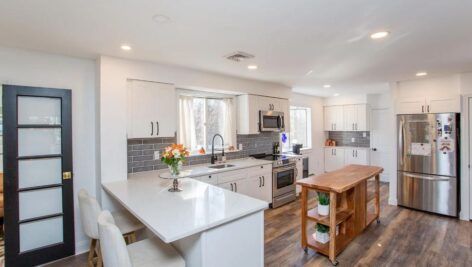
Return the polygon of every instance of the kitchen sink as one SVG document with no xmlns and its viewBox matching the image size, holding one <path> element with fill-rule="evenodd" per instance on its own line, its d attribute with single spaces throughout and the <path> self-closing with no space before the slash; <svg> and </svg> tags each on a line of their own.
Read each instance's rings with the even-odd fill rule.
<svg viewBox="0 0 472 267">
<path fill-rule="evenodd" d="M 236 165 L 228 164 L 222 164 L 218 165 L 212 165 L 207 168 L 217 169 L 221 169 L 226 168 L 233 167 Z"/>
</svg>

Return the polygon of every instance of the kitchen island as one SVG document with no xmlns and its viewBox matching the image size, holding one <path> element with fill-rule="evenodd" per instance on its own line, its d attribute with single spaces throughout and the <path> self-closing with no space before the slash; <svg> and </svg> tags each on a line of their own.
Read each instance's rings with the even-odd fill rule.
<svg viewBox="0 0 472 267">
<path fill-rule="evenodd" d="M 108 193 L 143 223 L 154 234 L 166 243 L 170 243 L 182 254 L 188 266 L 264 266 L 264 210 L 269 207 L 267 202 L 256 199 L 189 178 L 179 179 L 179 185 L 183 192 L 168 192 L 173 180 L 159 178 L 159 172 L 154 171 L 131 174 L 127 180 L 102 184 L 103 188 Z M 191 174 L 201 174 L 200 170 Z"/>
<path fill-rule="evenodd" d="M 304 249 L 310 248 L 320 253 L 328 256 L 333 265 L 337 265 L 336 256 L 358 235 L 375 220 L 379 221 L 380 210 L 379 179 L 380 172 L 383 172 L 383 168 L 374 166 L 356 165 L 349 165 L 343 168 L 316 176 L 312 176 L 298 181 L 296 183 L 302 186 L 301 213 L 301 242 Z M 308 209 L 308 190 L 315 190 L 319 192 L 324 192 L 329 194 L 329 216 L 324 216 L 320 215 L 317 208 Z M 329 226 L 329 242 L 324 244 L 316 241 L 307 230 L 307 224 L 308 220 L 327 226 Z M 375 178 L 374 206 L 372 212 L 368 208 L 369 199 L 367 189 L 367 180 L 371 178 Z M 334 230 L 338 225 L 339 233 Z"/>
</svg>

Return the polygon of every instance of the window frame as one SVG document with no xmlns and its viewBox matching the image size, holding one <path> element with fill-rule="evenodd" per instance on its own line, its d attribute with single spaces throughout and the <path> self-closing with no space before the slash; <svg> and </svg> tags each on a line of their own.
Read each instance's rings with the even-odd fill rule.
<svg viewBox="0 0 472 267">
<path fill-rule="evenodd" d="M 288 141 L 288 150 L 291 151 L 293 150 L 293 141 L 292 143 L 293 138 L 293 134 L 292 123 L 294 123 L 292 119 L 292 110 L 304 110 L 306 114 L 306 125 L 307 123 L 306 132 L 306 136 L 307 144 L 303 144 L 302 150 L 308 150 L 312 149 L 312 141 L 313 143 L 312 136 L 312 108 L 310 107 L 304 106 L 290 105 L 289 107 L 290 125 L 290 129 Z"/>
</svg>

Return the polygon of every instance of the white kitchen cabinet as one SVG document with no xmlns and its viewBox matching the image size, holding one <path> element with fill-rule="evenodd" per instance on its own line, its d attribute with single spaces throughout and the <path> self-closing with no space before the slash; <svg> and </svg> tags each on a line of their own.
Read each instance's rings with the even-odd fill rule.
<svg viewBox="0 0 472 267">
<path fill-rule="evenodd" d="M 271 203 L 272 201 L 272 186 L 271 175 L 269 172 L 268 174 L 251 176 L 246 179 L 240 181 L 238 185 L 238 191 L 239 193 Z"/>
<path fill-rule="evenodd" d="M 325 131 L 342 131 L 344 127 L 344 121 L 343 106 L 325 106 L 324 109 L 324 127 Z"/>
<path fill-rule="evenodd" d="M 345 165 L 353 164 L 364 165 L 369 165 L 370 163 L 369 157 L 369 153 L 368 149 L 364 148 L 345 148 Z"/>
<path fill-rule="evenodd" d="M 328 172 L 336 170 L 343 167 L 345 164 L 345 152 L 344 148 L 334 147 L 326 147 L 325 150 L 325 172 Z"/>
<path fill-rule="evenodd" d="M 286 130 L 288 130 L 290 125 L 289 104 L 289 100 L 285 99 L 268 97 L 252 95 L 241 95 L 237 97 L 238 108 L 237 129 L 238 134 L 260 134 L 259 125 L 259 111 L 273 111 L 284 112 L 284 122 Z"/>
<path fill-rule="evenodd" d="M 443 113 L 450 112 L 461 113 L 461 107 L 460 96 L 455 94 L 447 95 L 442 95 L 432 94 L 425 97 L 411 97 L 399 98 L 396 102 L 396 114 L 411 114 L 434 113 Z"/>
<path fill-rule="evenodd" d="M 364 104 L 360 104 L 358 105 L 347 105 L 343 106 L 344 120 L 344 131 L 369 131 L 368 106 Z"/>
<path fill-rule="evenodd" d="M 176 132 L 177 110 L 176 93 L 174 85 L 170 84 L 153 82 L 148 82 L 133 80 L 128 81 L 128 101 L 127 135 L 129 139 L 136 138 L 165 137 L 174 137 Z"/>
<path fill-rule="evenodd" d="M 303 159 L 304 158 L 300 157 L 296 159 L 296 165 L 297 173 L 296 180 L 299 180 L 303 178 Z M 301 191 L 301 187 L 300 185 L 296 185 L 296 194 L 298 195 Z"/>
<path fill-rule="evenodd" d="M 229 182 L 225 183 L 221 183 L 217 185 L 219 187 L 230 191 L 237 192 L 236 190 L 237 188 L 237 183 L 235 182 Z"/>
<path fill-rule="evenodd" d="M 218 174 L 210 174 L 201 176 L 197 177 L 194 177 L 194 179 L 201 181 L 206 183 L 215 185 L 218 184 Z"/>
</svg>

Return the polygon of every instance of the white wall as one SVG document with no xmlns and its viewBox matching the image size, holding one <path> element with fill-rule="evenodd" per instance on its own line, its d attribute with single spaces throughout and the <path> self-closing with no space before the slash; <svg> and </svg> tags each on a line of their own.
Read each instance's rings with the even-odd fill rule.
<svg viewBox="0 0 472 267">
<path fill-rule="evenodd" d="M 0 83 L 5 84 L 72 89 L 72 112 L 73 156 L 75 224 L 76 252 L 81 252 L 86 250 L 88 246 L 88 240 L 85 236 L 81 227 L 76 194 L 80 188 L 85 188 L 92 194 L 96 194 L 95 150 L 95 61 L 79 59 L 11 48 L 0 47 Z"/>
<path fill-rule="evenodd" d="M 290 100 L 290 105 L 300 107 L 307 107 L 311 108 L 312 128 L 311 132 L 312 136 L 312 149 L 308 150 L 305 150 L 301 153 L 309 155 L 309 170 L 310 174 L 320 174 L 324 172 L 324 147 L 325 135 L 323 127 L 323 118 L 323 98 L 300 94 L 296 93 L 292 93 Z"/>
<path fill-rule="evenodd" d="M 100 73 L 99 100 L 100 109 L 99 113 L 100 127 L 99 143 L 101 152 L 99 168 L 101 169 L 101 183 L 127 179 L 127 169 L 126 106 L 126 79 L 135 79 L 171 83 L 175 84 L 178 88 L 203 90 L 224 93 L 231 93 L 238 94 L 246 93 L 286 98 L 290 98 L 291 88 L 273 83 L 255 81 L 185 68 L 146 62 L 121 59 L 110 57 L 100 57 L 98 64 Z M 102 206 L 112 209 L 116 208 L 114 202 L 103 192 Z"/>
</svg>

